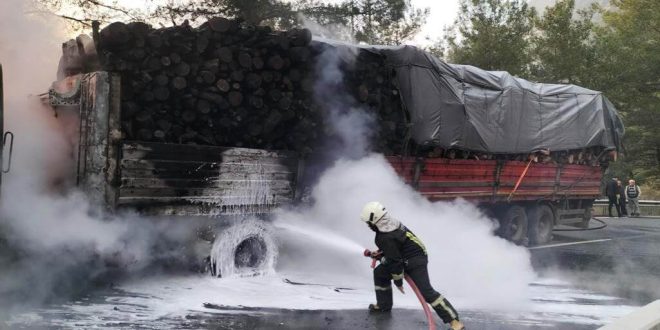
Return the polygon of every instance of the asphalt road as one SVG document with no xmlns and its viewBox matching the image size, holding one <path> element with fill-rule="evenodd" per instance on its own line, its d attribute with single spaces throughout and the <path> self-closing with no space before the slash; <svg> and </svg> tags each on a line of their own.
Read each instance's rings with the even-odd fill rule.
<svg viewBox="0 0 660 330">
<path fill-rule="evenodd" d="M 583 301 L 585 306 L 604 307 L 621 303 L 641 306 L 660 298 L 660 231 L 660 218 L 598 218 L 608 226 L 602 229 L 585 231 L 556 231 L 551 243 L 530 249 L 534 269 L 542 275 L 557 276 L 570 279 L 574 289 L 582 289 L 623 299 L 616 301 Z M 191 316 L 183 325 L 190 328 L 225 329 L 428 329 L 422 312 L 395 309 L 391 315 L 371 316 L 364 311 L 255 311 L 238 316 L 234 314 L 207 316 Z M 558 317 L 555 321 L 532 322 L 512 319 L 511 317 L 473 311 L 464 311 L 461 316 L 470 330 L 509 330 L 555 329 L 578 330 L 597 329 L 601 325 L 576 323 Z M 600 227 L 600 223 L 593 221 L 591 227 Z M 572 229 L 570 226 L 558 230 Z"/>
<path fill-rule="evenodd" d="M 568 281 L 563 283 L 534 283 L 541 292 L 570 292 L 566 295 L 541 294 L 532 303 L 541 307 L 532 315 L 505 315 L 475 310 L 459 311 L 469 330 L 510 330 L 553 329 L 580 330 L 592 330 L 600 327 L 603 323 L 596 318 L 589 323 L 590 311 L 600 315 L 619 311 L 624 305 L 629 309 L 646 304 L 660 297 L 660 218 L 599 218 L 608 225 L 603 229 L 583 231 L 556 231 L 552 242 L 546 245 L 530 248 L 532 263 L 537 273 L 548 278 L 561 278 Z M 104 311 L 111 310 L 110 314 L 93 316 L 81 317 L 70 309 L 57 306 L 24 316 L 26 320 L 10 323 L 10 328 L 24 329 L 83 328 L 92 327 L 126 329 L 319 329 L 428 329 L 422 310 L 394 309 L 390 315 L 370 316 L 366 310 L 294 310 L 230 307 L 212 307 L 205 311 L 192 311 L 184 317 L 141 318 L 148 308 L 140 305 L 121 304 L 122 295 L 138 295 L 133 293 L 110 288 L 92 294 L 81 303 Z M 580 315 L 580 310 L 588 312 Z M 593 222 L 594 227 L 601 225 Z"/>
<path fill-rule="evenodd" d="M 544 246 L 531 248 L 533 265 L 540 274 L 559 271 L 584 287 L 598 292 L 627 298 L 640 305 L 644 305 L 660 298 L 660 247 L 660 218 L 643 217 L 639 218 L 606 218 L 599 218 L 607 224 L 606 228 L 600 230 L 555 232 L 553 242 Z M 600 225 L 592 222 L 592 226 Z"/>
<path fill-rule="evenodd" d="M 557 276 L 570 279 L 574 289 L 582 289 L 623 299 L 616 301 L 583 301 L 585 306 L 604 307 L 621 303 L 641 306 L 660 298 L 660 231 L 660 218 L 598 218 L 608 226 L 602 229 L 583 231 L 555 231 L 552 243 L 530 249 L 534 269 L 542 275 Z M 282 311 L 270 313 L 234 316 L 230 326 L 225 325 L 225 316 L 190 318 L 187 325 L 191 328 L 224 329 L 419 329 L 427 328 L 422 312 L 395 309 L 391 315 L 370 316 L 364 311 Z M 554 321 L 530 322 L 523 320 L 513 320 L 509 317 L 474 311 L 464 311 L 462 318 L 470 330 L 564 329 L 568 330 L 597 329 L 601 325 L 575 323 L 558 318 Z M 600 223 L 593 221 L 591 227 L 600 227 Z M 557 229 L 572 229 L 570 226 Z"/>
</svg>

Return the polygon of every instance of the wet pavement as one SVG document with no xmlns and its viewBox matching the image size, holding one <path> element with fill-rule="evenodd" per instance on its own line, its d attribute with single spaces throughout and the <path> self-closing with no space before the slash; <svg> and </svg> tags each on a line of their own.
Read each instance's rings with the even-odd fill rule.
<svg viewBox="0 0 660 330">
<path fill-rule="evenodd" d="M 555 233 L 553 241 L 545 246 L 530 248 L 533 266 L 542 278 L 531 286 L 534 297 L 528 310 L 516 313 L 473 310 L 460 310 L 462 318 L 470 330 L 481 329 L 556 329 L 579 330 L 596 329 L 612 319 L 626 314 L 640 306 L 660 298 L 660 218 L 600 218 L 607 224 L 606 228 L 589 231 L 559 231 Z M 219 305 L 204 305 L 204 289 L 196 293 L 192 283 L 188 288 L 186 280 L 168 279 L 155 284 L 144 284 L 99 290 L 71 302 L 17 315 L 3 326 L 19 329 L 101 328 L 134 329 L 428 329 L 423 313 L 412 305 L 396 306 L 390 315 L 371 316 L 363 309 L 325 310 L 314 307 L 314 299 L 332 299 L 350 301 L 356 306 L 368 301 L 370 293 L 361 294 L 352 290 L 318 286 L 306 289 L 305 293 L 309 310 L 243 307 L 237 304 Z M 183 311 L 172 314 L 179 306 L 168 306 L 167 302 L 187 293 L 191 297 Z M 275 290 L 279 286 L 286 287 L 281 278 L 275 278 L 272 283 L 256 279 L 245 280 L 259 288 L 265 285 Z M 207 278 L 192 278 L 197 281 L 215 281 Z"/>
<path fill-rule="evenodd" d="M 578 283 L 581 288 L 628 299 L 639 305 L 644 305 L 660 298 L 660 218 L 641 217 L 643 218 L 598 218 L 607 224 L 606 228 L 600 230 L 555 232 L 553 242 L 545 246 L 530 249 L 535 270 L 541 274 L 561 273 L 563 278 L 569 279 L 574 283 Z"/>
</svg>

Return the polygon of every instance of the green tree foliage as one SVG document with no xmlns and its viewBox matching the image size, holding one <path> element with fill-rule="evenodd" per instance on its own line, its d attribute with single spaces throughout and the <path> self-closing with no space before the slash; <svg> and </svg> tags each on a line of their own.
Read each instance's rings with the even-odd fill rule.
<svg viewBox="0 0 660 330">
<path fill-rule="evenodd" d="M 595 30 L 598 68 L 594 72 L 594 87 L 604 92 L 615 104 L 624 117 L 624 122 L 627 126 L 625 141 L 626 149 L 624 161 L 619 167 L 614 169 L 622 177 L 631 176 L 651 186 L 660 187 L 660 2 L 655 0 L 612 0 L 610 8 L 600 10 L 604 23 Z"/>
<path fill-rule="evenodd" d="M 172 23 L 177 24 L 184 20 L 194 20 L 207 18 L 216 16 L 233 17 L 240 17 L 250 24 L 259 25 L 268 25 L 279 28 L 286 28 L 296 24 L 297 20 L 297 11 L 298 7 L 312 8 L 323 5 L 307 1 L 292 2 L 276 0 L 190 0 L 181 2 L 171 2 L 158 8 L 155 13 L 154 18 L 161 17 L 167 17 Z"/>
<path fill-rule="evenodd" d="M 581 85 L 589 83 L 595 57 L 592 19 L 594 14 L 593 10 L 575 12 L 575 0 L 560 0 L 553 6 L 546 9 L 542 16 L 535 19 L 535 32 L 532 38 L 532 69 L 531 76 L 540 81 L 558 83 L 570 83 Z"/>
<path fill-rule="evenodd" d="M 455 29 L 445 38 L 444 43 L 435 47 L 436 52 L 443 54 L 452 62 L 472 65 L 491 70 L 504 70 L 528 79 L 550 83 L 572 83 L 603 92 L 616 106 L 624 120 L 626 127 L 623 157 L 611 167 L 608 175 L 623 178 L 633 177 L 651 187 L 660 187 L 660 0 L 611 0 L 609 8 L 597 7 L 582 11 L 576 10 L 574 0 L 559 0 L 552 6 L 546 8 L 541 16 L 537 17 L 524 3 L 504 0 L 463 0 Z"/>
<path fill-rule="evenodd" d="M 413 37 L 420 29 L 429 13 L 428 8 L 422 9 L 414 8 L 408 0 L 345 0 L 335 3 L 318 0 L 204 0 L 170 1 L 152 11 L 130 10 L 113 0 L 37 0 L 48 10 L 77 24 L 90 25 L 92 20 L 99 20 L 106 23 L 112 20 L 144 20 L 165 25 L 180 24 L 186 20 L 195 21 L 215 16 L 220 16 L 244 19 L 248 23 L 256 25 L 268 25 L 281 30 L 301 25 L 305 18 L 320 25 L 339 25 L 347 27 L 351 31 L 349 38 L 356 41 L 374 44 L 398 44 Z"/>
<path fill-rule="evenodd" d="M 445 52 L 451 62 L 473 65 L 488 70 L 503 70 L 515 75 L 525 75 L 528 71 L 530 62 L 530 42 L 535 12 L 524 0 L 461 0 L 459 15 L 454 24 L 454 28 L 445 38 Z"/>
<path fill-rule="evenodd" d="M 351 0 L 344 3 L 347 9 L 348 19 L 357 41 L 372 44 L 396 45 L 414 36 L 420 29 L 429 13 L 429 9 L 419 9 L 415 8 L 411 5 L 410 0 Z"/>
</svg>

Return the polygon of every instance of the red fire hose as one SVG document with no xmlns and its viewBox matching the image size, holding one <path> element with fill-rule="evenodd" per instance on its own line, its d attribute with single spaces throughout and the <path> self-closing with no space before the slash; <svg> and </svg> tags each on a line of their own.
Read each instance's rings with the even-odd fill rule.
<svg viewBox="0 0 660 330">
<path fill-rule="evenodd" d="M 429 325 L 429 330 L 436 330 L 436 326 L 433 317 L 433 315 L 429 307 L 418 288 L 412 279 L 406 274 L 404 277 L 406 281 L 413 291 L 414 292 L 423 308 L 425 314 Z M 379 260 L 382 255 L 380 251 L 373 252 L 365 248 L 364 256 L 372 258 L 371 269 L 375 268 L 377 260 Z"/>
</svg>

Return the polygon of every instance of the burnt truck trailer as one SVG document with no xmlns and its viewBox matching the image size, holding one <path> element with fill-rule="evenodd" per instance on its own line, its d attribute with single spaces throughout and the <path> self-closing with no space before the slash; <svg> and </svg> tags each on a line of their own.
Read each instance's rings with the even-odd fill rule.
<svg viewBox="0 0 660 330">
<path fill-rule="evenodd" d="M 329 49 L 351 48 L 351 52 L 365 53 L 380 60 L 387 75 L 374 78 L 382 83 L 383 78 L 390 80 L 407 130 L 400 144 L 411 147 L 386 153 L 387 159 L 402 179 L 432 201 L 460 198 L 472 201 L 500 222 L 498 234 L 517 243 L 541 244 L 550 241 L 553 227 L 560 224 L 588 226 L 593 202 L 600 194 L 602 172 L 620 146 L 623 127 L 612 105 L 601 93 L 570 85 L 537 84 L 513 77 L 504 72 L 488 72 L 473 67 L 447 64 L 427 53 L 413 47 L 358 47 L 323 41 L 312 41 L 310 47 Z M 55 111 L 75 111 L 80 119 L 77 153 L 77 183 L 92 200 L 112 211 L 130 209 L 149 216 L 219 217 L 238 214 L 266 214 L 278 207 L 295 202 L 301 197 L 310 154 L 294 150 L 280 150 L 185 143 L 172 143 L 165 138 L 141 140 L 128 131 L 121 116 L 133 115 L 136 109 L 126 109 L 127 103 L 123 96 L 134 76 L 124 74 L 125 64 L 116 71 L 71 72 L 63 75 L 48 93 L 48 101 Z M 229 85 L 244 93 L 251 93 L 242 80 Z"/>
</svg>

